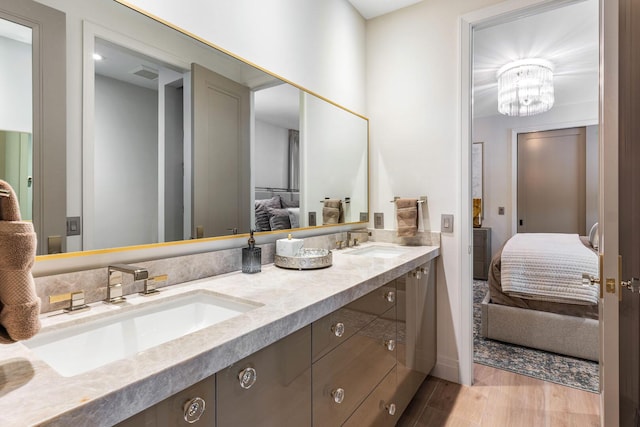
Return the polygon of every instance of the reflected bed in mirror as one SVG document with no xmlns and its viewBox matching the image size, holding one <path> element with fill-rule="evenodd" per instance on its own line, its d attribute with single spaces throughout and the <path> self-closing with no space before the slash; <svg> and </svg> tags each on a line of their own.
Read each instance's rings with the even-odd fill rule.
<svg viewBox="0 0 640 427">
<path fill-rule="evenodd" d="M 68 139 L 58 150 L 68 150 L 66 195 L 67 215 L 58 215 L 53 222 L 65 228 L 67 217 L 81 216 L 81 235 L 66 237 L 66 252 L 111 249 L 247 233 L 258 225 L 254 201 L 280 197 L 280 209 L 286 210 L 288 225 L 281 211 L 267 231 L 321 225 L 324 198 L 339 199 L 344 203 L 344 223 L 358 223 L 368 216 L 368 120 L 274 75 L 238 59 L 206 43 L 112 0 L 86 0 L 80 7 L 72 0 L 41 0 L 46 4 L 67 14 L 67 72 L 78 78 L 68 78 L 68 111 L 79 113 L 69 120 Z M 39 241 L 62 232 L 45 230 L 38 237 Z M 202 103 L 215 108 L 202 110 Z M 34 188 L 42 185 L 34 178 Z M 39 196 L 34 191 L 34 207 Z M 319 220 L 310 223 L 312 214 Z M 44 247 L 37 254 L 47 254 Z"/>
</svg>

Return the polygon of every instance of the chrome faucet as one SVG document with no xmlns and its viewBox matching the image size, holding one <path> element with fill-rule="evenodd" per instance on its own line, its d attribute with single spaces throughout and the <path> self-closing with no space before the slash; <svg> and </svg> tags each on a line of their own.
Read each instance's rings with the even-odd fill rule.
<svg viewBox="0 0 640 427">
<path fill-rule="evenodd" d="M 104 302 L 113 304 L 122 303 L 127 299 L 123 296 L 122 283 L 123 273 L 132 274 L 134 281 L 141 280 L 147 280 L 149 276 L 147 268 L 142 267 L 138 267 L 125 264 L 117 264 L 108 266 L 108 275 L 107 294 Z"/>
</svg>

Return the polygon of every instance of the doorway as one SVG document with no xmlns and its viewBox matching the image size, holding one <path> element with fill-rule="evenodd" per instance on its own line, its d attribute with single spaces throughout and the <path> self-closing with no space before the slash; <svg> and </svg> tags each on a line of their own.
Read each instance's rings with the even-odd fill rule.
<svg viewBox="0 0 640 427">
<path fill-rule="evenodd" d="M 586 203 L 586 153 L 583 142 L 575 158 L 575 182 L 577 186 L 573 203 L 575 214 L 567 214 L 564 207 L 555 205 L 548 189 L 538 189 L 538 199 L 528 200 L 518 186 L 518 174 L 522 172 L 535 182 L 562 182 L 566 177 L 548 177 L 540 174 L 542 165 L 548 166 L 555 162 L 554 171 L 569 173 L 563 159 L 552 151 L 537 159 L 538 165 L 520 172 L 518 161 L 521 151 L 512 140 L 513 135 L 550 130 L 563 139 L 563 130 L 571 126 L 598 125 L 599 14 L 597 1 L 586 0 L 528 9 L 508 19 L 491 17 L 471 28 L 471 60 L 473 104 L 470 141 L 484 143 L 484 160 L 483 228 L 489 230 L 491 241 L 489 252 L 494 256 L 510 238 L 519 231 L 559 232 L 570 227 L 554 220 L 536 225 L 533 213 L 543 206 L 574 219 L 571 232 L 584 236 L 588 234 Z M 512 61 L 526 58 L 540 58 L 552 62 L 554 71 L 555 102 L 549 111 L 534 115 L 504 115 L 497 112 L 497 71 Z M 581 64 L 590 63 L 578 72 L 568 63 L 576 63 L 578 52 L 589 55 Z M 535 143 L 542 146 L 548 134 L 533 134 Z M 591 362 L 596 368 L 590 388 L 597 392 L 597 363 Z M 479 291 L 470 286 L 476 295 L 480 292 L 481 301 L 489 294 L 488 287 Z M 592 333 L 597 348 L 597 324 Z M 518 202 L 529 204 L 529 213 Z M 563 202 L 572 197 L 560 196 L 559 200 Z M 476 249 L 475 242 L 470 241 L 470 247 Z M 574 48 L 564 44 L 576 43 Z M 472 323 L 479 317 L 476 312 Z M 532 229 L 525 229 L 531 222 Z M 579 36 L 590 37 L 586 41 Z M 581 91 L 575 90 L 578 83 Z M 550 149 L 558 148 L 548 144 Z M 528 218 L 520 216 L 525 212 Z"/>
</svg>

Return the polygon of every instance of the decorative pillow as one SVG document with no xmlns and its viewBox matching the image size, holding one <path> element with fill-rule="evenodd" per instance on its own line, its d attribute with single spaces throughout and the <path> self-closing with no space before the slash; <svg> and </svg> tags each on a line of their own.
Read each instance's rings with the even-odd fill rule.
<svg viewBox="0 0 640 427">
<path fill-rule="evenodd" d="M 299 200 L 287 200 L 284 198 L 281 199 L 282 207 L 285 208 L 299 208 Z"/>
<path fill-rule="evenodd" d="M 291 225 L 289 217 L 289 213 L 287 209 L 269 209 L 270 218 L 269 219 L 271 230 L 275 230 L 290 229 Z"/>
<path fill-rule="evenodd" d="M 278 209 L 282 208 L 280 196 L 275 196 L 269 199 L 255 200 L 255 226 L 257 232 L 262 231 L 271 231 L 270 222 L 270 216 L 269 209 Z"/>
<path fill-rule="evenodd" d="M 299 220 L 299 208 L 287 208 L 288 213 L 290 222 L 291 228 L 298 228 L 300 227 Z"/>
<path fill-rule="evenodd" d="M 589 242 L 593 248 L 597 250 L 599 246 L 598 224 L 598 222 L 597 221 L 591 228 L 591 229 L 589 233 Z"/>
</svg>

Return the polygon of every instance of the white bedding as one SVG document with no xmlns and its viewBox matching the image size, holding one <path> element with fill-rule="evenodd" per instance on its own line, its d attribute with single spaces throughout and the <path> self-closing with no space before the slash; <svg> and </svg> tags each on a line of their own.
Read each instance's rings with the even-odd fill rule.
<svg viewBox="0 0 640 427">
<path fill-rule="evenodd" d="M 599 287 L 583 283 L 583 273 L 598 277 L 598 256 L 581 242 L 578 234 L 540 233 L 520 233 L 512 237 L 503 247 L 501 262 L 501 285 L 504 293 L 523 298 L 574 304 L 598 304 Z"/>
</svg>

